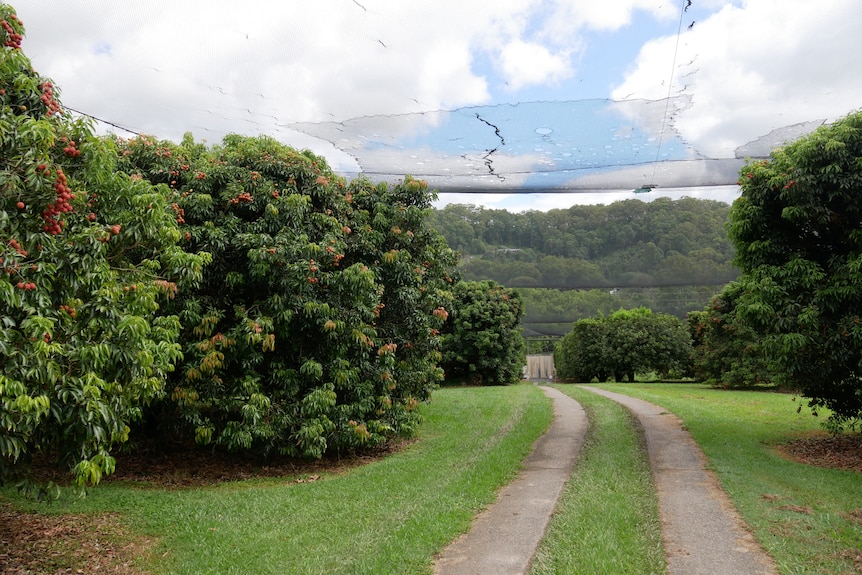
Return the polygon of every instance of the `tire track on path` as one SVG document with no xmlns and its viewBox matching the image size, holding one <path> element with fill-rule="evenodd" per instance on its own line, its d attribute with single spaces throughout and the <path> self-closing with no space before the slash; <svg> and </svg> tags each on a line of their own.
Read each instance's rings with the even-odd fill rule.
<svg viewBox="0 0 862 575">
<path fill-rule="evenodd" d="M 520 575 L 526 572 L 543 536 L 563 488 L 570 476 L 584 440 L 588 425 L 586 413 L 574 399 L 553 388 L 540 386 L 544 393 L 553 399 L 554 418 L 547 432 L 536 441 L 532 453 L 526 458 L 517 478 L 501 490 L 496 501 L 477 516 L 469 532 L 457 539 L 443 550 L 435 561 L 433 574 L 441 575 Z"/>
<path fill-rule="evenodd" d="M 645 433 L 658 499 L 661 524 L 669 575 L 773 575 L 778 572 L 773 560 L 759 545 L 713 474 L 705 468 L 706 458 L 689 433 L 685 431 L 679 418 L 654 404 L 624 395 L 588 386 L 580 387 L 618 402 L 633 412 L 641 423 Z"/>
</svg>

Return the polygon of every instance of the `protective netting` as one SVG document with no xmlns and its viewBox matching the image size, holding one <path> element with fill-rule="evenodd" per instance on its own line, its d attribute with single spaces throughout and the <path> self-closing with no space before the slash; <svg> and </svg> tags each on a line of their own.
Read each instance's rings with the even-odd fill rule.
<svg viewBox="0 0 862 575">
<path fill-rule="evenodd" d="M 840 0 L 826 4 L 800 0 L 676 0 L 672 1 L 516 0 L 509 2 L 446 0 L 322 0 L 315 2 L 196 0 L 168 3 L 51 2 L 20 0 L 12 2 L 29 29 L 23 46 L 37 70 L 62 87 L 62 104 L 123 135 L 144 133 L 178 142 L 186 132 L 215 145 L 228 133 L 269 135 L 284 143 L 324 155 L 337 172 L 390 181 L 411 173 L 443 192 L 488 193 L 594 192 L 666 190 L 734 185 L 745 157 L 766 157 L 773 148 L 858 109 L 861 77 L 854 73 L 862 46 L 862 0 Z"/>
<path fill-rule="evenodd" d="M 422 178 L 442 192 L 502 193 L 514 191 L 544 193 L 624 189 L 633 187 L 646 193 L 652 186 L 664 188 L 731 185 L 737 182 L 739 170 L 746 158 L 764 158 L 775 148 L 815 129 L 824 122 L 819 120 L 778 128 L 734 150 L 728 157 L 711 157 L 685 141 L 675 127 L 675 120 L 692 104 L 690 95 L 658 100 L 587 100 L 552 102 L 547 101 L 462 108 L 448 111 L 364 117 L 341 122 L 293 123 L 290 128 L 327 141 L 356 160 L 361 172 L 373 179 L 387 180 L 407 173 Z"/>
</svg>

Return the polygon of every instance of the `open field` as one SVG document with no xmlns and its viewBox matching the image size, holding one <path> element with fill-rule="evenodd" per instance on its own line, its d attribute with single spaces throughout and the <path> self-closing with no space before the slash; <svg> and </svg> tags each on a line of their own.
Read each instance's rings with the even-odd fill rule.
<svg viewBox="0 0 862 575">
<path fill-rule="evenodd" d="M 40 513 L 16 548 L 38 549 L 43 563 L 31 566 L 33 573 L 56 573 L 63 569 L 91 571 L 97 559 L 102 573 L 428 573 L 435 553 L 470 524 L 472 514 L 492 500 L 494 491 L 513 476 L 526 452 L 551 421 L 550 401 L 532 384 L 506 387 L 440 389 L 424 410 L 419 439 L 390 456 L 361 466 L 306 469 L 287 475 L 182 487 L 169 482 L 147 485 L 109 480 L 81 500 L 68 493 L 49 507 L 22 501 L 10 487 L 0 491 L 0 519 L 4 524 L 21 518 L 12 509 L 36 510 Z M 820 433 L 819 422 L 803 410 L 799 416 L 789 395 L 715 390 L 702 385 L 610 384 L 601 387 L 649 400 L 679 415 L 710 459 L 711 466 L 752 529 L 786 574 L 849 574 L 862 572 L 862 473 L 823 468 L 796 462 L 781 453 L 780 445 L 797 437 Z M 571 384 L 557 387 L 581 401 L 591 417 L 591 428 L 582 454 L 537 557 L 533 573 L 659 573 L 663 567 L 654 497 L 642 439 L 629 414 L 613 403 Z M 39 548 L 35 540 L 39 530 L 51 543 Z M 0 540 L 10 543 L 11 534 L 0 528 Z"/>
</svg>

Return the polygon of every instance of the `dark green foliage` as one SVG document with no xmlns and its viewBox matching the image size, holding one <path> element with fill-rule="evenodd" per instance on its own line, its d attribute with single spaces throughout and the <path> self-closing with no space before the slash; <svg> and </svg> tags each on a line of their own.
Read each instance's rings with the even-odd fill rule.
<svg viewBox="0 0 862 575">
<path fill-rule="evenodd" d="M 693 342 L 692 360 L 694 378 L 717 387 L 743 387 L 772 384 L 774 375 L 770 370 L 759 336 L 752 328 L 737 318 L 737 305 L 740 294 L 740 283 L 732 282 L 718 295 L 714 297 L 704 311 L 692 312 L 688 315 L 688 322 Z"/>
<path fill-rule="evenodd" d="M 346 254 L 347 261 L 367 262 L 382 289 L 378 314 L 374 323 L 379 338 L 396 344 L 400 350 L 391 371 L 398 384 L 399 393 L 409 395 L 420 401 L 428 400 L 432 391 L 442 379 L 442 371 L 436 367 L 440 360 L 440 329 L 453 303 L 453 285 L 457 284 L 456 256 L 439 233 L 427 224 L 434 195 L 427 188 L 426 182 L 409 177 L 393 187 L 385 184 L 374 185 L 363 179 L 351 181 L 348 192 L 352 199 L 355 232 L 350 234 Z"/>
<path fill-rule="evenodd" d="M 554 351 L 554 361 L 557 377 L 564 381 L 589 382 L 596 378 L 599 382 L 606 381 L 612 373 L 612 366 L 609 360 L 613 352 L 611 344 L 608 326 L 603 317 L 593 319 L 585 319 L 575 322 L 570 333 L 566 334 L 556 345 Z"/>
<path fill-rule="evenodd" d="M 660 197 L 651 203 L 634 199 L 603 206 L 574 205 L 570 208 L 517 214 L 469 205 L 449 205 L 433 214 L 432 225 L 444 234 L 450 246 L 464 254 L 460 268 L 464 280 L 492 280 L 509 287 L 520 288 L 526 309 L 522 324 L 524 337 L 565 335 L 575 321 L 622 308 L 648 307 L 655 312 L 671 314 L 682 319 L 690 310 L 703 310 L 711 297 L 739 274 L 732 262 L 733 248 L 726 236 L 725 225 L 730 206 L 720 202 L 687 198 L 675 201 Z"/>
<path fill-rule="evenodd" d="M 558 342 L 554 354 L 558 377 L 563 380 L 578 381 L 589 381 L 595 378 L 604 382 L 610 375 L 618 382 L 626 378 L 633 382 L 636 374 L 655 372 L 664 377 L 684 375 L 689 369 L 689 359 L 691 351 L 691 340 L 687 330 L 679 319 L 665 314 L 655 314 L 645 307 L 632 310 L 620 310 L 607 317 L 602 316 L 578 321 L 574 325 L 572 331 Z"/>
<path fill-rule="evenodd" d="M 612 359 L 612 372 L 616 381 L 621 381 L 623 376 L 627 376 L 629 381 L 634 381 L 634 374 L 654 371 L 663 377 L 674 376 L 678 377 L 688 371 L 691 349 L 691 341 L 689 333 L 682 321 L 675 317 L 664 314 L 655 314 L 645 307 L 632 310 L 621 310 L 611 315 L 607 320 L 610 330 L 610 339 L 613 348 Z"/>
<path fill-rule="evenodd" d="M 862 113 L 855 113 L 776 151 L 767 160 L 747 164 L 741 172 L 742 196 L 733 204 L 729 234 L 737 250 L 736 262 L 742 271 L 736 315 L 763 336 L 763 348 L 783 383 L 801 390 L 814 407 L 824 406 L 833 410 L 836 422 L 862 417 L 862 267 Z"/>
<path fill-rule="evenodd" d="M 408 178 L 397 185 L 374 185 L 362 179 L 347 184 L 332 173 L 324 160 L 308 152 L 300 153 L 269 138 L 230 136 L 210 150 L 187 137 L 181 146 L 141 137 L 121 146 L 122 167 L 152 181 L 162 181 L 172 188 L 176 218 L 182 222 L 188 250 L 205 249 L 214 255 L 200 290 L 178 296 L 171 307 L 183 321 L 185 363 L 170 383 L 171 397 L 150 417 L 150 424 L 206 444 L 212 441 L 228 450 L 320 458 L 326 451 L 350 450 L 377 445 L 397 435 L 410 435 L 418 422 L 416 407 L 442 379 L 436 335 L 443 322 L 441 311 L 449 302 L 455 256 L 439 235 L 424 224 L 433 196 L 424 183 Z"/>
<path fill-rule="evenodd" d="M 475 384 L 491 385 L 508 384 L 519 381 L 525 361 L 525 344 L 519 330 L 519 322 L 523 312 L 522 300 L 516 290 L 505 288 L 491 281 L 478 282 L 460 282 L 455 286 L 453 308 L 444 328 L 442 365 L 448 379 L 465 379 Z"/>
<path fill-rule="evenodd" d="M 650 203 L 632 199 L 605 206 L 575 205 L 568 209 L 516 214 L 474 206 L 450 205 L 434 213 L 433 225 L 443 233 L 452 248 L 472 256 L 463 259 L 462 270 L 465 280 L 491 279 L 509 287 L 530 287 L 579 288 L 671 285 L 701 283 L 722 284 L 735 278 L 738 272 L 732 264 L 733 249 L 726 237 L 724 226 L 730 209 L 725 203 L 687 198 L 675 201 L 660 197 Z"/>
</svg>

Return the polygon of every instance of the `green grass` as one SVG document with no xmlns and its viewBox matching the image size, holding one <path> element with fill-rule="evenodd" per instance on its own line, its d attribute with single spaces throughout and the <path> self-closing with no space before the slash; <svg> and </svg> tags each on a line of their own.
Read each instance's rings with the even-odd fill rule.
<svg viewBox="0 0 862 575">
<path fill-rule="evenodd" d="M 185 490 L 142 489 L 131 485 L 104 484 L 82 499 L 67 497 L 47 509 L 20 501 L 11 490 L 3 490 L 1 498 L 48 513 L 120 512 L 125 524 L 134 532 L 158 541 L 144 568 L 159 574 L 332 574 L 345 573 L 404 574 L 429 572 L 434 554 L 469 526 L 475 513 L 494 499 L 495 492 L 514 476 L 533 443 L 547 428 L 552 417 L 550 400 L 533 385 L 437 390 L 431 404 L 423 407 L 424 420 L 418 441 L 400 453 L 341 474 L 325 474 L 315 482 L 295 483 L 290 478 L 253 480 Z"/>
<path fill-rule="evenodd" d="M 655 490 L 643 436 L 630 413 L 615 402 L 573 386 L 555 386 L 575 399 L 585 408 L 590 420 L 589 430 L 573 475 L 565 487 L 558 506 L 532 565 L 531 575 L 574 573 L 587 575 L 626 574 L 641 575 L 666 573 Z"/>
<path fill-rule="evenodd" d="M 506 387 L 440 389 L 424 409 L 419 441 L 386 459 L 338 474 L 323 474 L 319 481 L 296 484 L 291 477 L 227 483 L 207 488 L 167 490 L 112 483 L 101 485 L 83 499 L 68 495 L 50 507 L 21 501 L 12 489 L 0 490 L 0 500 L 44 513 L 118 513 L 129 534 L 153 539 L 156 545 L 139 566 L 157 574 L 250 573 L 428 573 L 434 554 L 458 534 L 467 530 L 475 513 L 492 500 L 497 489 L 514 476 L 522 459 L 551 420 L 550 401 L 532 384 Z M 711 466 L 755 534 L 785 574 L 846 575 L 862 571 L 862 533 L 862 477 L 859 473 L 819 468 L 785 460 L 774 447 L 801 434 L 820 430 L 819 421 L 805 411 L 799 416 L 789 395 L 764 392 L 715 390 L 700 384 L 602 384 L 607 389 L 646 399 L 680 416 L 709 459 Z M 656 506 L 641 436 L 627 411 L 610 401 L 574 386 L 558 386 L 583 404 L 592 419 L 589 434 L 574 474 L 566 488 L 534 564 L 533 573 L 660 573 L 664 568 Z"/>
<path fill-rule="evenodd" d="M 798 415 L 791 395 L 767 392 L 719 390 L 696 384 L 607 384 L 598 387 L 644 399 L 661 406 L 679 416 L 707 456 L 713 469 L 732 500 L 767 551 L 775 558 L 782 574 L 845 574 L 862 572 L 862 476 L 857 472 L 821 468 L 786 460 L 774 447 L 805 433 L 821 430 L 819 421 L 804 410 Z"/>
</svg>

